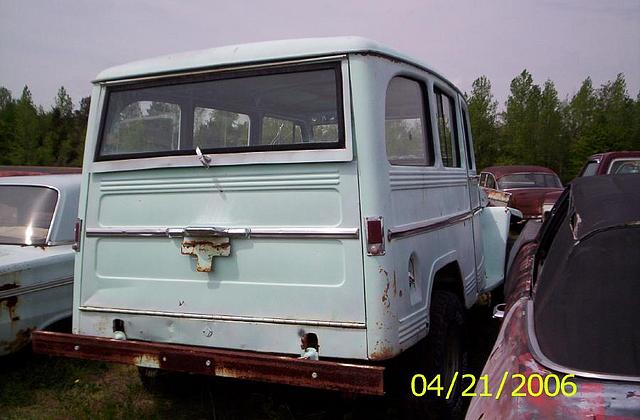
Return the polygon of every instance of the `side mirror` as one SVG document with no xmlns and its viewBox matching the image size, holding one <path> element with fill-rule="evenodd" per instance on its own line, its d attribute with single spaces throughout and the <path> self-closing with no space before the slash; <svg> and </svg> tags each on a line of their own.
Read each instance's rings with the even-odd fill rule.
<svg viewBox="0 0 640 420">
<path fill-rule="evenodd" d="M 503 303 L 496 305 L 493 309 L 493 313 L 492 318 L 495 319 L 503 319 L 505 314 L 506 304 L 507 303 Z"/>
</svg>

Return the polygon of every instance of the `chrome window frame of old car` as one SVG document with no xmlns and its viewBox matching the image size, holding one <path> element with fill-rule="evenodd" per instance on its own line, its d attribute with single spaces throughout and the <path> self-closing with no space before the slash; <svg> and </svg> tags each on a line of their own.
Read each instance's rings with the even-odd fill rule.
<svg viewBox="0 0 640 420">
<path fill-rule="evenodd" d="M 49 225 L 44 243 L 40 244 L 34 244 L 30 245 L 22 244 L 11 244 L 9 245 L 26 246 L 34 246 L 38 247 L 47 246 L 66 245 L 72 243 L 72 241 L 59 241 L 55 242 L 51 241 L 52 228 L 56 220 L 56 217 L 59 211 L 60 202 L 61 194 L 60 189 L 52 185 L 40 184 L 3 183 L 0 186 L 36 187 L 41 188 L 47 188 L 56 192 L 56 202 Z"/>
<path fill-rule="evenodd" d="M 239 72 L 249 72 L 258 75 L 262 72 L 278 72 L 283 70 L 287 72 L 304 71 L 315 65 L 324 66 L 328 69 L 332 66 L 336 66 L 336 88 L 338 111 L 338 122 L 341 127 L 342 137 L 335 147 L 311 148 L 296 150 L 247 151 L 210 154 L 211 160 L 210 166 L 293 163 L 324 162 L 345 162 L 352 161 L 354 156 L 351 121 L 351 97 L 349 75 L 349 62 L 346 54 L 341 54 L 315 58 L 272 62 L 260 64 L 208 69 L 199 71 L 179 72 L 119 80 L 97 82 L 100 98 L 96 111 L 99 117 L 100 125 L 87 128 L 93 132 L 93 157 L 87 166 L 90 172 L 104 172 L 165 167 L 187 167 L 202 166 L 196 154 L 174 153 L 160 156 L 108 159 L 99 158 L 100 145 L 107 109 L 108 90 L 115 86 L 120 87 L 134 84 L 147 83 L 161 84 L 169 80 L 179 78 L 208 77 L 230 77 Z"/>
</svg>

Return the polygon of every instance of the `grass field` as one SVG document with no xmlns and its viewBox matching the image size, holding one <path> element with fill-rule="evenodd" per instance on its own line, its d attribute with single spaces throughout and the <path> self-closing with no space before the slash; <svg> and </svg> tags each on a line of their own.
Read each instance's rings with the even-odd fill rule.
<svg viewBox="0 0 640 420">
<path fill-rule="evenodd" d="M 137 367 L 52 357 L 33 354 L 28 350 L 16 354 L 0 358 L 0 419 L 153 419 L 158 418 L 183 419 L 314 419 L 384 419 L 398 417 L 403 410 L 398 401 L 383 398 L 347 397 L 336 393 L 241 381 L 183 375 L 173 377 L 175 382 L 171 388 L 172 392 L 150 393 L 142 385 L 138 377 Z M 469 329 L 471 333 L 470 372 L 479 374 L 493 344 L 497 331 L 497 324 L 489 319 L 487 307 L 469 312 Z"/>
</svg>

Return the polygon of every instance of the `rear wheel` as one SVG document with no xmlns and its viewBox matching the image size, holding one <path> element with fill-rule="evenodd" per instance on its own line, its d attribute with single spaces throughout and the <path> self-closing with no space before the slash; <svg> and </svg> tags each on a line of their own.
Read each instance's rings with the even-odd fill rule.
<svg viewBox="0 0 640 420">
<path fill-rule="evenodd" d="M 456 295 L 450 292 L 437 290 L 432 293 L 430 316 L 431 323 L 429 333 L 426 340 L 426 363 L 427 379 L 430 380 L 438 375 L 443 389 L 440 397 L 431 391 L 427 400 L 427 409 L 444 418 L 461 418 L 463 413 L 464 401 L 461 395 L 467 384 L 462 382 L 462 375 L 467 371 L 467 352 L 465 344 L 465 324 L 464 307 Z M 448 399 L 446 398 L 450 385 L 455 377 L 455 382 Z"/>
</svg>

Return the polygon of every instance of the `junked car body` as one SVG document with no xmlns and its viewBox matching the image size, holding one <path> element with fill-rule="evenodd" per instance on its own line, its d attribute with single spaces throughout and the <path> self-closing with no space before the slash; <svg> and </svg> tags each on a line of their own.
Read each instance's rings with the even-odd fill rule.
<svg viewBox="0 0 640 420">
<path fill-rule="evenodd" d="M 541 209 L 545 195 L 551 192 L 561 192 L 563 188 L 560 179 L 552 170 L 539 166 L 496 166 L 483 169 L 480 175 L 480 184 L 484 189 L 492 205 L 513 207 L 521 211 L 525 219 L 538 218 L 542 216 Z"/>
<path fill-rule="evenodd" d="M 482 372 L 489 380 L 476 388 L 477 395 L 489 389 L 492 396 L 473 397 L 466 419 L 531 417 L 550 418 L 640 418 L 640 330 L 636 327 L 640 306 L 640 178 L 630 175 L 580 178 L 574 180 L 559 200 L 549 218 L 543 225 L 538 221 L 530 221 L 522 232 L 527 234 L 518 246 L 505 285 L 507 300 L 503 325 L 490 357 Z M 494 395 L 501 387 L 502 393 L 500 399 Z M 519 380 L 512 375 L 523 375 Z M 500 385 L 505 375 L 504 387 Z"/>
<path fill-rule="evenodd" d="M 0 356 L 14 352 L 27 345 L 32 330 L 44 328 L 71 316 L 74 254 L 72 248 L 80 185 L 80 175 L 42 175 L 20 177 L 0 178 Z"/>
<path fill-rule="evenodd" d="M 73 335 L 39 334 L 34 342 L 38 351 L 162 368 L 378 394 L 384 393 L 383 366 L 369 363 L 393 360 L 433 331 L 430 313 L 435 299 L 447 298 L 460 312 L 502 282 L 509 211 L 481 206 L 466 105 L 460 91 L 429 67 L 371 41 L 355 38 L 328 38 L 240 45 L 154 59 L 106 70 L 98 76 L 93 93 L 84 166 L 86 173 L 80 210 L 82 224 L 76 270 Z M 315 332 L 320 344 L 320 362 L 290 360 L 299 351 L 300 335 Z M 80 350 L 69 353 L 67 344 L 75 342 Z"/>
</svg>

